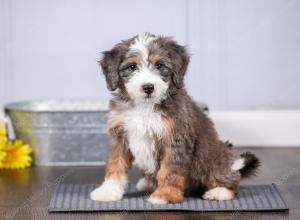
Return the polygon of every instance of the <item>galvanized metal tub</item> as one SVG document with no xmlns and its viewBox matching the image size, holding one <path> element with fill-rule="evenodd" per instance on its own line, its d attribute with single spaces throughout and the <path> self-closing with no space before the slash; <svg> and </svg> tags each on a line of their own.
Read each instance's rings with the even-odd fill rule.
<svg viewBox="0 0 300 220">
<path fill-rule="evenodd" d="M 51 101 L 37 101 L 12 103 L 5 106 L 5 113 L 11 122 L 15 137 L 21 139 L 32 146 L 34 154 L 34 163 L 38 165 L 89 165 L 102 163 L 105 162 L 107 137 L 106 130 L 106 125 L 108 106 L 106 102 L 71 100 L 53 100 Z"/>
<path fill-rule="evenodd" d="M 5 106 L 5 114 L 11 123 L 12 130 L 16 137 L 31 145 L 33 149 L 34 163 L 37 165 L 89 165 L 104 164 L 107 152 L 107 139 L 106 124 L 108 109 L 108 102 L 104 102 L 84 100 L 49 100 L 47 101 L 36 101 L 11 103 Z M 202 110 L 207 110 L 206 105 L 200 104 Z"/>
</svg>

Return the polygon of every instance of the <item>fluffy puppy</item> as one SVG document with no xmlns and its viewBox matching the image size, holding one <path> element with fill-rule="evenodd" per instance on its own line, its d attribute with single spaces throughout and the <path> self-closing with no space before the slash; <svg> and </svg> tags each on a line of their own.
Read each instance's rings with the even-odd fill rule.
<svg viewBox="0 0 300 220">
<path fill-rule="evenodd" d="M 100 62 L 107 84 L 108 89 L 112 92 L 113 97 L 110 101 L 110 111 L 108 121 L 108 129 L 110 136 L 109 143 L 110 151 L 107 161 L 106 173 L 104 183 L 90 194 L 91 199 L 99 201 L 112 201 L 121 199 L 127 184 L 127 174 L 133 162 L 144 171 L 145 175 L 137 184 L 137 189 L 143 191 L 152 191 L 148 201 L 155 204 L 176 203 L 183 201 L 186 192 L 203 188 L 205 192 L 202 197 L 209 200 L 228 200 L 233 198 L 238 192 L 239 181 L 244 177 L 254 174 L 260 162 L 252 153 L 245 153 L 235 160 L 231 149 L 227 144 L 220 141 L 211 121 L 192 100 L 185 90 L 183 81 L 189 61 L 189 56 L 185 47 L 179 45 L 169 37 L 156 36 L 148 33 L 144 33 L 117 44 L 109 51 L 105 51 Z"/>
</svg>

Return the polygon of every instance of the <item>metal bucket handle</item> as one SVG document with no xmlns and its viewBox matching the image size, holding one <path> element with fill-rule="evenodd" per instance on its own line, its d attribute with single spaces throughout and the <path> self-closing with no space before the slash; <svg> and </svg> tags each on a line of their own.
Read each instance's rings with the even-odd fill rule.
<svg viewBox="0 0 300 220">
<path fill-rule="evenodd" d="M 4 122 L 5 128 L 7 132 L 7 136 L 9 140 L 15 140 L 16 137 L 15 132 L 13 127 L 12 122 L 9 116 L 5 114 L 4 117 Z"/>
</svg>

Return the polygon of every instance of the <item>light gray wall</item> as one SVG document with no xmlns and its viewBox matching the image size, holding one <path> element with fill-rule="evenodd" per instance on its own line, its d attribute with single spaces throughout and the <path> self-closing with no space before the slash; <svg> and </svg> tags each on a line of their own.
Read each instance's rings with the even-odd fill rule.
<svg viewBox="0 0 300 220">
<path fill-rule="evenodd" d="M 134 0 L 19 0 L 0 0 L 0 106 L 11 101 L 46 98 L 84 98 L 105 99 L 109 97 L 104 81 L 96 62 L 99 58 L 101 51 L 109 49 L 117 42 L 141 32 L 148 31 L 153 33 L 174 36 L 179 43 L 188 45 L 193 55 L 186 83 L 189 92 L 195 99 L 207 102 L 212 109 L 300 109 L 300 1 L 296 0 L 155 0 L 148 1 Z"/>
</svg>

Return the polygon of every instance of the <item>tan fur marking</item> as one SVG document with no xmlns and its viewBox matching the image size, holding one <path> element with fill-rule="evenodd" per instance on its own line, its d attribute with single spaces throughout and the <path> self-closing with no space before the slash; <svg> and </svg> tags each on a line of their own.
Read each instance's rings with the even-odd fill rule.
<svg viewBox="0 0 300 220">
<path fill-rule="evenodd" d="M 106 169 L 106 174 L 105 178 L 114 178 L 116 179 L 122 176 L 126 175 L 131 166 L 133 159 L 133 157 L 131 153 L 128 148 L 126 138 L 124 132 L 124 124 L 122 120 L 121 120 L 117 117 L 110 117 L 107 124 L 109 132 L 111 135 L 111 139 L 109 144 L 111 148 L 111 151 L 108 157 Z"/>
<path fill-rule="evenodd" d="M 171 186 L 167 186 L 169 187 L 159 188 L 150 196 L 152 197 L 156 197 L 172 203 L 177 203 L 182 202 L 184 197 L 183 196 L 183 192 L 177 188 Z"/>
<path fill-rule="evenodd" d="M 130 154 L 129 150 L 119 149 L 115 149 L 109 156 L 107 163 L 106 169 L 106 173 L 105 178 L 113 178 L 117 179 L 121 176 L 123 176 L 127 174 L 129 169 L 130 169 L 132 162 L 133 159 L 131 154 Z"/>
<path fill-rule="evenodd" d="M 142 58 L 140 54 L 136 53 L 133 53 L 131 54 L 124 60 L 120 66 L 121 69 L 125 66 L 131 63 L 140 64 L 142 62 Z"/>
<path fill-rule="evenodd" d="M 159 171 L 158 170 L 157 176 L 158 186 L 154 193 L 150 196 L 153 197 L 157 197 L 166 201 L 173 203 L 177 203 L 182 201 L 184 197 L 184 191 L 186 183 L 186 179 L 185 177 L 175 173 L 171 172 L 166 163 L 162 163 L 162 164 Z"/>
<path fill-rule="evenodd" d="M 165 129 L 165 130 L 162 137 L 162 141 L 166 143 L 171 143 L 173 141 L 175 132 L 174 133 L 175 127 L 174 121 L 171 118 L 164 115 L 163 116 L 162 114 L 161 119 L 164 125 Z"/>
<path fill-rule="evenodd" d="M 141 56 L 139 55 L 137 55 L 131 58 L 132 59 L 131 62 L 138 64 L 140 64 L 142 60 Z"/>
<path fill-rule="evenodd" d="M 208 189 L 212 189 L 220 186 L 215 182 L 213 181 L 214 182 L 209 182 L 207 186 Z"/>
<path fill-rule="evenodd" d="M 156 53 L 153 53 L 149 55 L 149 62 L 152 64 L 154 64 L 161 59 L 161 55 Z"/>
</svg>

